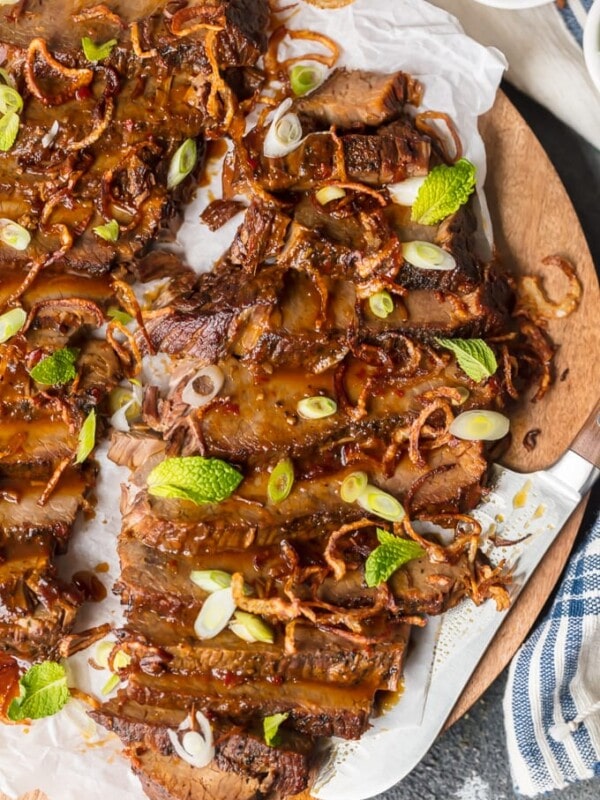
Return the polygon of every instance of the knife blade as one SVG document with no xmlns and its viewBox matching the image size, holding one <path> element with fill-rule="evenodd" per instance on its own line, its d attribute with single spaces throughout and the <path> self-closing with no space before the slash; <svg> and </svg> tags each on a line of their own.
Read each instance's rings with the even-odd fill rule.
<svg viewBox="0 0 600 800">
<path fill-rule="evenodd" d="M 480 660 L 505 619 L 506 612 L 498 613 L 493 602 L 487 602 L 478 608 L 465 601 L 444 614 L 433 645 L 433 662 L 424 712 L 412 720 L 405 717 L 402 700 L 386 715 L 374 721 L 374 726 L 359 742 L 338 743 L 328 764 L 319 777 L 311 794 L 320 800 L 365 800 L 385 791 L 401 780 L 420 762 L 436 739 Z M 492 466 L 489 496 L 473 513 L 488 535 L 490 556 L 494 539 L 515 542 L 508 546 L 492 548 L 506 559 L 513 572 L 513 583 L 510 589 L 511 607 L 566 522 L 600 474 L 600 402 L 593 412 L 565 455 L 551 469 L 529 473 L 519 473 L 498 465 Z"/>
</svg>

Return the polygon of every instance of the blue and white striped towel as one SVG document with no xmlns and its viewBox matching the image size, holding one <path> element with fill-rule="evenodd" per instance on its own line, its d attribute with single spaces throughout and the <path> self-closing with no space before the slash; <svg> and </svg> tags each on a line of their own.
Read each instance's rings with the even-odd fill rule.
<svg viewBox="0 0 600 800">
<path fill-rule="evenodd" d="M 583 33 L 588 13 L 592 5 L 594 0 L 566 0 L 564 7 L 559 9 L 560 13 L 563 17 L 568 29 L 578 42 L 581 47 L 583 43 Z"/>
<path fill-rule="evenodd" d="M 600 775 L 600 516 L 583 538 L 572 557 L 549 612 L 514 658 L 510 668 L 504 703 L 506 735 L 514 786 L 517 792 L 530 797 L 556 789 L 564 788 L 570 783 Z"/>
</svg>

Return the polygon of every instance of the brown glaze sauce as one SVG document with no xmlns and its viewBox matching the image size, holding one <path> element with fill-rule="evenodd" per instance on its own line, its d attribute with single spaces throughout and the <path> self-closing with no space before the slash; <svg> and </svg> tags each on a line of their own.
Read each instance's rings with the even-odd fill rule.
<svg viewBox="0 0 600 800">
<path fill-rule="evenodd" d="M 94 573 L 85 570 L 76 572 L 72 577 L 73 582 L 82 593 L 87 601 L 100 602 L 105 599 L 107 595 L 107 591 L 103 583 L 98 579 Z"/>
<path fill-rule="evenodd" d="M 19 695 L 19 667 L 17 661 L 12 657 L 0 652 L 0 718 L 6 717 L 9 705 L 13 699 Z"/>
</svg>

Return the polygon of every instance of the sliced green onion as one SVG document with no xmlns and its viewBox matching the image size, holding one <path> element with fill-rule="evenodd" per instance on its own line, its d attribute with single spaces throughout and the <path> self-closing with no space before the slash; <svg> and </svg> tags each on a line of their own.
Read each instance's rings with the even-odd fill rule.
<svg viewBox="0 0 600 800">
<path fill-rule="evenodd" d="M 368 484 L 366 488 L 363 492 L 357 499 L 360 506 L 366 510 L 384 519 L 394 522 L 402 520 L 405 515 L 404 508 L 397 499 L 377 487 Z"/>
<path fill-rule="evenodd" d="M 88 37 L 83 37 L 81 41 L 82 48 L 87 59 L 92 62 L 97 62 L 103 60 L 109 56 L 113 49 L 117 44 L 117 40 L 113 39 L 101 44 L 96 44 L 93 40 Z"/>
<path fill-rule="evenodd" d="M 384 290 L 372 295 L 369 299 L 369 307 L 372 313 L 377 317 L 383 319 L 387 318 L 394 311 L 394 302 L 389 292 Z"/>
<path fill-rule="evenodd" d="M 464 404 L 468 400 L 470 396 L 470 391 L 465 387 L 461 386 L 457 386 L 456 389 L 460 396 L 460 404 Z"/>
<path fill-rule="evenodd" d="M 455 418 L 449 429 L 452 435 L 464 440 L 475 441 L 493 441 L 501 439 L 509 432 L 510 422 L 508 418 L 497 412 L 485 410 L 471 410 L 464 412 Z"/>
<path fill-rule="evenodd" d="M 0 344 L 7 341 L 21 330 L 27 318 L 27 315 L 23 308 L 14 308 L 5 313 L 0 316 Z"/>
<path fill-rule="evenodd" d="M 182 182 L 193 170 L 196 165 L 197 159 L 197 146 L 195 140 L 188 138 L 183 143 L 176 151 L 171 160 L 169 167 L 167 179 L 167 188 L 172 189 Z"/>
<path fill-rule="evenodd" d="M 119 676 L 113 673 L 104 685 L 101 690 L 102 695 L 110 695 L 119 684 L 120 680 Z"/>
<path fill-rule="evenodd" d="M 0 77 L 5 84 L 14 88 L 16 86 L 16 82 L 13 76 L 4 68 L 0 68 Z M 0 1 L 0 5 L 2 4 Z"/>
<path fill-rule="evenodd" d="M 276 110 L 263 143 L 263 155 L 268 158 L 277 158 L 284 157 L 298 148 L 303 140 L 303 133 L 301 124 L 297 115 L 289 111 L 292 105 L 292 99 L 287 97 Z"/>
<path fill-rule="evenodd" d="M 11 86 L 3 84 L 0 84 L 0 114 L 6 114 L 12 112 L 19 114 L 23 108 L 23 99 L 16 89 Z"/>
<path fill-rule="evenodd" d="M 124 651 L 120 650 L 116 654 L 113 660 L 113 666 L 115 670 L 120 670 L 124 669 L 130 665 L 132 660 L 130 655 Z"/>
<path fill-rule="evenodd" d="M 325 67 L 317 62 L 311 65 L 301 64 L 295 65 L 290 71 L 290 82 L 292 90 L 296 96 L 302 96 L 313 90 L 323 83 L 327 71 Z"/>
<path fill-rule="evenodd" d="M 130 423 L 134 422 L 140 416 L 141 410 L 141 405 L 143 397 L 141 387 L 136 387 L 131 391 L 123 387 L 117 387 L 110 392 L 109 399 L 109 408 L 111 412 L 110 423 L 113 428 L 121 432 L 126 432 L 130 430 Z"/>
<path fill-rule="evenodd" d="M 74 464 L 82 464 L 87 458 L 95 446 L 96 428 L 96 413 L 93 409 L 87 416 L 80 430 L 78 438 L 78 446 Z"/>
<path fill-rule="evenodd" d="M 106 313 L 109 318 L 116 320 L 123 325 L 127 325 L 133 321 L 134 317 L 128 313 L 119 308 L 115 306 L 110 306 Z"/>
<path fill-rule="evenodd" d="M 111 242 L 115 242 L 119 239 L 120 229 L 118 223 L 114 218 L 107 223 L 97 226 L 92 229 L 94 233 L 104 240 Z"/>
<path fill-rule="evenodd" d="M 190 580 L 206 592 L 211 593 L 227 588 L 231 586 L 232 574 L 219 570 L 195 570 L 190 573 Z"/>
<path fill-rule="evenodd" d="M 0 221 L 0 241 L 12 248 L 21 251 L 25 250 L 29 245 L 31 240 L 31 236 L 28 230 L 19 224 L 11 220 L 2 218 Z"/>
<path fill-rule="evenodd" d="M 98 644 L 95 650 L 94 659 L 98 666 L 104 669 L 109 669 L 109 657 L 115 645 L 115 641 L 103 641 Z"/>
<path fill-rule="evenodd" d="M 388 185 L 387 188 L 391 196 L 394 203 L 407 207 L 411 207 L 415 202 L 418 194 L 425 181 L 427 176 L 412 177 L 398 183 Z"/>
<path fill-rule="evenodd" d="M 279 503 L 286 499 L 290 493 L 294 482 L 294 469 L 292 461 L 288 458 L 281 460 L 273 469 L 269 478 L 267 490 L 269 500 L 273 503 Z"/>
<path fill-rule="evenodd" d="M 194 624 L 194 629 L 196 636 L 200 639 L 209 639 L 218 635 L 228 624 L 236 608 L 231 587 L 228 587 L 212 593 L 204 602 Z"/>
<path fill-rule="evenodd" d="M 195 570 L 190 573 L 190 580 L 209 594 L 230 587 L 232 578 L 231 574 L 221 570 Z M 244 582 L 243 589 L 244 595 L 249 596 L 253 593 L 252 587 Z"/>
<path fill-rule="evenodd" d="M 340 488 L 340 497 L 345 502 L 351 503 L 355 502 L 368 486 L 368 478 L 367 473 L 360 471 L 349 474 L 343 481 Z"/>
<path fill-rule="evenodd" d="M 315 196 L 318 202 L 323 206 L 335 200 L 340 199 L 346 196 L 346 192 L 343 188 L 336 186 L 324 186 L 316 192 Z"/>
<path fill-rule="evenodd" d="M 322 396 L 312 396 L 314 397 L 305 398 L 299 401 L 297 405 L 298 414 L 305 419 L 312 419 L 312 420 L 324 418 L 335 414 L 337 410 L 337 403 L 330 398 Z"/>
<path fill-rule="evenodd" d="M 404 259 L 410 264 L 417 268 L 430 270 L 449 271 L 455 269 L 456 262 L 453 256 L 449 253 L 436 245 L 429 242 L 421 241 L 404 242 L 402 246 Z"/>
<path fill-rule="evenodd" d="M 6 152 L 11 149 L 17 137 L 20 125 L 19 116 L 14 112 L 9 112 L 0 118 L 0 151 Z"/>
<path fill-rule="evenodd" d="M 270 643 L 274 643 L 274 634 L 272 629 L 259 616 L 241 611 L 234 612 L 234 619 L 229 623 L 229 627 L 235 635 L 247 642 L 252 643 L 257 642 Z"/>
</svg>

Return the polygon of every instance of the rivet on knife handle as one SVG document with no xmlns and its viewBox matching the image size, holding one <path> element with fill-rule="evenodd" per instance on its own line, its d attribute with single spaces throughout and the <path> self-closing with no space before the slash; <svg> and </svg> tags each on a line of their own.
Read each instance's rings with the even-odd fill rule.
<svg viewBox="0 0 600 800">
<path fill-rule="evenodd" d="M 600 469 L 600 401 L 598 401 L 593 411 L 571 445 L 570 449 Z"/>
</svg>

